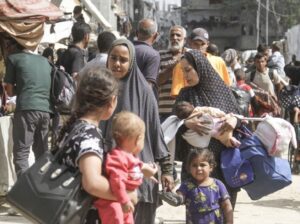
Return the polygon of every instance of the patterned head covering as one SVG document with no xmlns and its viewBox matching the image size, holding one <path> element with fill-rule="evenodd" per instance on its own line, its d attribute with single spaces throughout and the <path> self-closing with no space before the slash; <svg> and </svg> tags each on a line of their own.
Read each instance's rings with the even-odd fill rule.
<svg viewBox="0 0 300 224">
<path fill-rule="evenodd" d="M 218 108 L 226 113 L 240 113 L 235 99 L 230 88 L 226 86 L 224 82 L 221 78 L 213 68 L 207 59 L 203 54 L 196 50 L 191 50 L 186 52 L 184 56 L 189 61 L 194 59 L 194 63 L 190 63 L 196 67 L 197 73 L 199 77 L 199 83 L 195 86 L 182 89 L 177 98 L 175 102 L 186 101 L 191 103 L 195 106 L 208 106 Z"/>
<path fill-rule="evenodd" d="M 199 77 L 199 83 L 192 87 L 187 87 L 181 90 L 176 100 L 176 103 L 182 101 L 187 101 L 193 104 L 194 107 L 199 106 L 206 106 L 218 108 L 226 113 L 230 113 L 230 112 L 238 114 L 239 110 L 235 99 L 229 87 L 226 86 L 224 82 L 221 78 L 213 68 L 207 59 L 203 54 L 196 50 L 191 50 L 186 52 L 184 57 L 186 58 L 196 70 Z M 208 148 L 213 151 L 215 159 L 217 163 L 217 167 L 212 171 L 212 176 L 217 178 L 221 180 L 225 183 L 219 163 L 220 159 L 221 152 L 225 146 L 221 142 L 216 139 L 212 138 L 209 144 Z M 186 161 L 186 155 L 190 152 L 191 146 L 180 136 L 184 133 L 178 132 L 176 136 L 176 148 L 180 149 L 178 153 L 176 150 L 177 155 L 182 161 Z M 227 186 L 228 191 L 232 193 L 234 190 Z M 193 64 L 189 61 L 194 60 Z"/>
</svg>

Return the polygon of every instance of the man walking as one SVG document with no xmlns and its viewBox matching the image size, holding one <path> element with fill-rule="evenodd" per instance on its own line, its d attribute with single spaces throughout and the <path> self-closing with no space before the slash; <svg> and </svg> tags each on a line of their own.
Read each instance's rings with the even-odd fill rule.
<svg viewBox="0 0 300 224">
<path fill-rule="evenodd" d="M 80 22 L 78 22 L 73 25 L 71 33 L 72 33 L 73 43 L 69 46 L 67 50 L 64 54 L 62 58 L 62 62 L 61 64 L 65 69 L 66 73 L 67 72 L 75 79 L 80 70 L 84 67 L 87 61 L 86 57 L 86 53 L 85 49 L 89 46 L 88 45 L 90 38 L 91 28 L 88 24 Z"/>
<path fill-rule="evenodd" d="M 108 52 L 111 47 L 113 42 L 116 40 L 116 36 L 111 32 L 107 31 L 104 31 L 98 35 L 97 42 L 98 51 L 99 51 L 95 58 L 90 61 L 84 66 L 83 70 L 85 70 L 96 67 L 106 68 L 106 64 L 108 55 Z M 83 71 L 79 72 L 82 73 L 86 73 Z"/>
<path fill-rule="evenodd" d="M 159 70 L 160 62 L 160 58 L 159 54 L 152 46 L 155 42 L 158 36 L 158 32 L 157 31 L 158 27 L 156 22 L 150 19 L 143 19 L 139 21 L 137 29 L 137 41 L 134 41 L 134 44 L 136 52 L 136 58 L 138 66 L 147 81 L 153 90 L 154 93 L 157 99 L 158 96 L 157 82 L 157 77 Z"/>
<path fill-rule="evenodd" d="M 173 76 L 183 76 L 179 61 L 180 61 L 181 57 L 187 49 L 184 47 L 185 43 L 186 35 L 186 31 L 184 27 L 177 25 L 170 27 L 169 38 L 170 40 L 168 49 L 160 51 L 160 56 L 161 60 L 160 63 L 160 69 L 158 78 L 159 92 L 159 110 L 161 121 L 162 122 L 169 116 L 172 114 L 172 110 L 175 100 L 176 94 L 171 93 L 172 88 Z M 180 73 L 179 75 L 176 73 Z"/>
<path fill-rule="evenodd" d="M 51 71 L 51 67 L 47 59 L 40 55 L 33 54 L 26 50 L 12 38 L 7 43 L 7 47 L 16 49 L 7 57 L 6 66 L 6 73 L 4 78 L 5 88 L 9 96 L 17 95 L 16 108 L 13 119 L 13 153 L 15 170 L 18 177 L 28 168 L 28 162 L 29 152 L 31 145 L 36 161 L 46 151 L 48 150 L 48 128 L 50 120 L 50 113 L 52 113 L 52 108 L 50 103 Z"/>
</svg>

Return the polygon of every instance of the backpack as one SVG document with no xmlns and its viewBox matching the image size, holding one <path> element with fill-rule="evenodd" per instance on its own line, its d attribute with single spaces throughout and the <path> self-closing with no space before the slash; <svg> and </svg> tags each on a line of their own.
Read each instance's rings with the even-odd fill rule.
<svg viewBox="0 0 300 224">
<path fill-rule="evenodd" d="M 236 87 L 231 87 L 231 90 L 237 102 L 238 106 L 240 110 L 240 113 L 246 117 L 249 117 L 249 109 L 251 102 L 251 98 L 250 93 L 240 88 Z"/>
<path fill-rule="evenodd" d="M 50 64 L 52 68 L 51 73 L 51 86 L 50 99 L 54 108 L 55 111 L 61 114 L 70 114 L 73 97 L 75 95 L 76 87 L 75 82 L 71 76 L 71 75 L 66 72 L 62 69 L 58 67 L 51 63 Z"/>
</svg>

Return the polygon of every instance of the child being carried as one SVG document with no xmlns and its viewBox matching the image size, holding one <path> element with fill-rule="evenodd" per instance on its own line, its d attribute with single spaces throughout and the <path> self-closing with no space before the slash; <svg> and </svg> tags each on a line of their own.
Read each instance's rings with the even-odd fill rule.
<svg viewBox="0 0 300 224">
<path fill-rule="evenodd" d="M 192 145 L 198 147 L 201 145 L 201 147 L 207 147 L 210 140 L 210 136 L 218 140 L 227 147 L 237 147 L 241 144 L 233 135 L 233 130 L 223 131 L 219 131 L 225 119 L 234 116 L 231 114 L 226 114 L 218 108 L 210 107 L 194 107 L 191 103 L 184 101 L 180 101 L 175 107 L 175 114 L 179 119 L 183 120 L 183 119 L 187 120 L 195 117 L 196 115 L 199 119 L 203 119 L 207 121 L 211 121 L 211 131 L 209 136 L 201 136 L 194 131 L 190 129 L 185 132 L 182 136 L 184 139 Z M 206 145 L 201 144 L 207 144 Z"/>
</svg>

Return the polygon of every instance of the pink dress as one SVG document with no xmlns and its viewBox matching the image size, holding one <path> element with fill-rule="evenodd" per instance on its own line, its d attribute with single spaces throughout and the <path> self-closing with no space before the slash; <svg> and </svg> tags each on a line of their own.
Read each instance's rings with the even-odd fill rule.
<svg viewBox="0 0 300 224">
<path fill-rule="evenodd" d="M 112 201 L 103 199 L 99 199 L 95 202 L 95 206 L 97 207 L 99 215 L 101 219 L 102 223 L 119 224 L 134 224 L 133 213 L 123 213 L 121 205 L 130 201 L 126 191 L 133 191 L 139 187 L 143 180 L 143 175 L 141 171 L 142 163 L 139 158 L 135 157 L 134 155 L 117 147 L 107 154 L 105 165 L 105 173 L 109 181 L 111 190 L 116 197 L 118 201 Z"/>
</svg>

